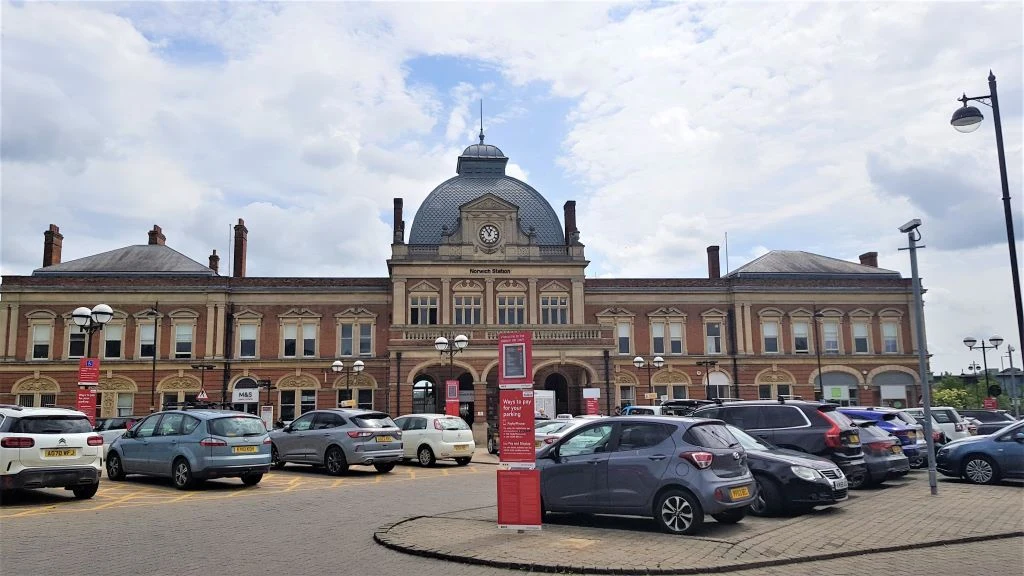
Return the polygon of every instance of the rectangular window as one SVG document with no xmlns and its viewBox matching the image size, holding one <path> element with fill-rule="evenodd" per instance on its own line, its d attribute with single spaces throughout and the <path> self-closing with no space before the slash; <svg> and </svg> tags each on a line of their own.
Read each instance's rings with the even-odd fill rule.
<svg viewBox="0 0 1024 576">
<path fill-rule="evenodd" d="M 827 321 L 823 323 L 824 343 L 823 349 L 826 354 L 839 354 L 839 323 L 834 321 Z"/>
<path fill-rule="evenodd" d="M 853 328 L 854 346 L 854 352 L 858 354 L 866 354 L 869 352 L 868 343 L 868 324 L 859 322 L 854 324 Z"/>
<path fill-rule="evenodd" d="M 721 323 L 717 322 L 710 322 L 705 325 L 706 335 L 706 354 L 722 354 L 721 337 Z"/>
<path fill-rule="evenodd" d="M 126 416 L 131 416 L 134 411 L 134 395 L 130 393 L 117 393 L 117 416 L 121 417 Z"/>
<path fill-rule="evenodd" d="M 680 322 L 669 322 L 670 334 L 670 354 L 683 354 L 683 324 Z"/>
<path fill-rule="evenodd" d="M 568 324 L 568 296 L 541 296 L 541 324 Z"/>
<path fill-rule="evenodd" d="M 410 324 L 417 325 L 435 325 L 438 323 L 437 310 L 437 296 L 412 296 L 410 299 Z"/>
<path fill-rule="evenodd" d="M 354 392 L 356 395 L 356 408 L 360 409 L 373 410 L 373 389 L 349 389 L 347 390 L 338 390 L 338 406 L 341 407 L 343 402 L 351 400 Z"/>
<path fill-rule="evenodd" d="M 672 399 L 677 400 L 688 399 L 688 392 L 686 387 L 681 385 L 676 385 L 672 387 Z"/>
<path fill-rule="evenodd" d="M 192 357 L 193 328 L 192 324 L 177 324 L 175 327 L 175 358 L 188 358 Z"/>
<path fill-rule="evenodd" d="M 884 353 L 898 353 L 897 322 L 887 321 L 882 324 L 884 348 Z"/>
<path fill-rule="evenodd" d="M 664 322 L 655 322 L 651 324 L 652 338 L 652 353 L 657 354 L 665 354 L 665 340 L 664 336 L 665 324 Z"/>
<path fill-rule="evenodd" d="M 482 296 L 455 296 L 453 301 L 454 305 L 454 324 L 459 325 L 477 325 L 482 323 Z"/>
<path fill-rule="evenodd" d="M 55 407 L 56 403 L 56 394 L 40 394 L 40 407 Z"/>
<path fill-rule="evenodd" d="M 654 391 L 657 396 L 658 401 L 661 401 L 662 398 L 668 396 L 668 386 L 664 385 L 654 386 Z"/>
<path fill-rule="evenodd" d="M 302 324 L 303 340 L 303 356 L 308 357 L 314 357 L 316 354 L 316 335 L 317 325 L 313 324 Z"/>
<path fill-rule="evenodd" d="M 76 325 L 71 325 L 69 328 L 69 337 L 68 358 L 81 358 L 85 356 L 86 350 L 86 335 L 82 329 Z"/>
<path fill-rule="evenodd" d="M 344 323 L 341 324 L 340 345 L 340 356 L 349 356 L 353 355 L 354 324 Z"/>
<path fill-rule="evenodd" d="M 32 325 L 32 359 L 49 359 L 49 349 L 51 337 L 51 330 L 53 328 L 49 325 Z"/>
<path fill-rule="evenodd" d="M 772 386 L 763 384 L 758 386 L 759 399 L 764 400 L 768 399 L 772 399 Z"/>
<path fill-rule="evenodd" d="M 34 394 L 19 394 L 17 398 L 17 405 L 24 407 L 35 407 L 35 398 Z"/>
<path fill-rule="evenodd" d="M 140 342 L 140 358 L 153 358 L 155 354 L 155 325 L 151 324 L 143 324 L 139 326 Z"/>
<path fill-rule="evenodd" d="M 635 387 L 631 386 L 620 386 L 620 407 L 631 406 L 635 404 Z"/>
<path fill-rule="evenodd" d="M 630 337 L 630 324 L 626 322 L 620 322 L 617 326 L 618 352 L 620 354 L 627 355 L 631 352 Z"/>
<path fill-rule="evenodd" d="M 256 346 L 257 326 L 254 324 L 241 324 L 239 327 L 239 357 L 244 358 L 256 358 Z"/>
<path fill-rule="evenodd" d="M 108 325 L 103 327 L 104 341 L 104 358 L 120 358 L 122 345 L 123 329 L 123 325 Z"/>
<path fill-rule="evenodd" d="M 360 331 L 359 346 L 359 354 L 362 356 L 368 356 L 372 354 L 372 330 L 373 326 L 370 324 L 360 324 L 359 333 Z"/>
<path fill-rule="evenodd" d="M 764 347 L 764 353 L 779 353 L 779 323 L 774 321 L 767 321 L 762 324 Z"/>
<path fill-rule="evenodd" d="M 794 352 L 799 354 L 804 353 L 804 354 L 809 353 L 809 325 L 805 322 L 793 322 L 794 346 Z"/>
<path fill-rule="evenodd" d="M 289 390 L 287 391 L 281 391 L 280 396 L 281 400 L 280 415 L 280 419 L 285 422 L 289 422 L 295 419 L 295 390 Z"/>
<path fill-rule="evenodd" d="M 316 390 L 301 390 L 300 405 L 301 415 L 316 409 Z"/>
<path fill-rule="evenodd" d="M 285 324 L 283 327 L 284 349 L 284 357 L 296 357 L 297 332 L 298 330 L 297 324 Z"/>
<path fill-rule="evenodd" d="M 497 296 L 498 325 L 520 325 L 525 323 L 525 296 Z"/>
</svg>

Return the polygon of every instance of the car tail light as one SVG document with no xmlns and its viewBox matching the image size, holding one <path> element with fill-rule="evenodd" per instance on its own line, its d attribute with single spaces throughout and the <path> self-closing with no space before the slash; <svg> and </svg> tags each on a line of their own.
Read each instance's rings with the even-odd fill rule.
<svg viewBox="0 0 1024 576">
<path fill-rule="evenodd" d="M 556 436 L 549 436 L 544 439 L 544 443 L 547 444 L 553 444 L 559 438 Z"/>
<path fill-rule="evenodd" d="M 223 447 L 228 445 L 226 441 L 210 437 L 207 437 L 200 441 L 200 446 L 209 447 Z"/>
<path fill-rule="evenodd" d="M 962 423 L 955 423 L 955 431 L 958 432 L 962 432 L 964 431 L 964 427 Z"/>
<path fill-rule="evenodd" d="M 699 451 L 697 452 L 684 452 L 680 454 L 680 458 L 687 460 L 699 469 L 706 469 L 710 467 L 714 458 L 714 454 L 707 452 Z"/>
<path fill-rule="evenodd" d="M 867 443 L 866 445 L 871 451 L 876 452 L 885 452 L 889 450 L 890 443 L 882 441 L 877 442 Z"/>
<path fill-rule="evenodd" d="M 86 443 L 90 446 L 102 446 L 104 442 L 102 436 L 89 436 Z"/>
<path fill-rule="evenodd" d="M 34 446 L 34 439 L 27 437 L 7 437 L 0 440 L 0 446 L 7 448 L 30 448 Z"/>
<path fill-rule="evenodd" d="M 433 427 L 437 430 L 443 430 L 443 429 L 440 423 L 440 420 L 434 420 L 433 423 Z"/>
<path fill-rule="evenodd" d="M 829 418 L 822 416 L 831 423 L 831 427 L 825 433 L 825 444 L 830 448 L 840 448 L 842 444 L 841 437 L 841 430 L 837 424 Z"/>
<path fill-rule="evenodd" d="M 364 431 L 348 431 L 347 434 L 350 438 L 364 438 L 372 436 L 373 434 L 372 432 Z"/>
<path fill-rule="evenodd" d="M 269 436 L 268 437 L 264 439 L 263 444 L 266 445 L 271 445 L 272 443 L 272 441 Z"/>
</svg>

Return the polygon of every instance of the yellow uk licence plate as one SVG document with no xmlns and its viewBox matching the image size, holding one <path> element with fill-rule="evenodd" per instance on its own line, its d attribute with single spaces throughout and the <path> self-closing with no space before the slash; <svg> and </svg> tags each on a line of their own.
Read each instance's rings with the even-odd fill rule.
<svg viewBox="0 0 1024 576">
<path fill-rule="evenodd" d="M 393 442 L 393 437 L 389 436 L 377 436 L 375 441 L 384 443 Z"/>
<path fill-rule="evenodd" d="M 854 444 L 858 443 L 860 442 L 859 435 L 855 434 L 850 436 L 849 437 L 849 443 Z"/>
<path fill-rule="evenodd" d="M 750 496 L 750 492 L 748 487 L 739 487 L 730 489 L 730 495 L 731 499 L 736 500 L 746 498 Z"/>
<path fill-rule="evenodd" d="M 44 457 L 72 457 L 77 455 L 77 449 L 44 449 Z"/>
<path fill-rule="evenodd" d="M 900 446 L 894 445 L 891 447 L 891 451 L 895 454 L 899 454 L 903 452 Z"/>
<path fill-rule="evenodd" d="M 234 453 L 258 453 L 258 447 L 254 446 L 236 446 L 232 448 Z"/>
<path fill-rule="evenodd" d="M 535 447 L 538 448 L 540 448 L 542 445 L 542 441 L 538 440 L 535 443 Z"/>
<path fill-rule="evenodd" d="M 460 452 L 468 451 L 469 445 L 467 444 L 461 444 L 459 445 L 455 445 L 455 451 Z"/>
</svg>

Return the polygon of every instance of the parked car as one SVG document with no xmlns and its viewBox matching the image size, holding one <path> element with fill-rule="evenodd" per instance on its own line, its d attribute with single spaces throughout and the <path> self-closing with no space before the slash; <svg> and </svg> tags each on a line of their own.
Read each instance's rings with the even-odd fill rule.
<svg viewBox="0 0 1024 576">
<path fill-rule="evenodd" d="M 358 409 L 326 409 L 307 412 L 284 427 L 270 432 L 271 456 L 274 468 L 281 469 L 288 463 L 294 463 L 324 466 L 330 475 L 339 475 L 345 473 L 351 465 L 371 465 L 380 473 L 390 472 L 403 457 L 403 433 L 387 414 L 375 411 Z"/>
<path fill-rule="evenodd" d="M 871 420 L 883 430 L 899 439 L 903 453 L 909 461 L 912 468 L 920 468 L 927 462 L 926 451 L 918 446 L 917 424 L 910 425 L 901 420 L 895 412 L 882 410 L 842 407 L 837 410 L 855 420 Z"/>
<path fill-rule="evenodd" d="M 936 467 L 939 472 L 947 476 L 962 478 L 976 484 L 987 484 L 994 483 L 1006 478 L 1024 478 L 1024 422 L 1017 421 L 1010 424 L 990 435 L 961 439 L 948 443 L 939 450 L 936 457 Z"/>
<path fill-rule="evenodd" d="M 988 435 L 1001 429 L 1007 425 L 1016 421 L 1008 411 L 1004 410 L 969 410 L 959 410 L 961 416 L 973 418 L 979 421 L 977 435 Z"/>
<path fill-rule="evenodd" d="M 535 447 L 538 451 L 545 446 L 553 443 L 572 430 L 588 422 L 588 419 L 577 418 L 570 420 L 557 420 L 545 422 L 535 428 Z"/>
<path fill-rule="evenodd" d="M 720 523 L 736 523 L 742 519 L 757 495 L 755 482 L 747 465 L 747 457 L 741 445 L 720 420 L 648 416 L 633 416 L 588 421 L 537 454 L 537 466 L 541 475 L 541 512 L 570 512 L 651 516 L 662 530 L 674 534 L 694 534 L 700 531 L 707 513 Z"/>
<path fill-rule="evenodd" d="M 97 419 L 94 431 L 99 433 L 104 440 L 104 445 L 109 446 L 115 440 L 122 435 L 138 421 L 142 419 L 142 416 L 128 416 L 124 417 L 116 417 Z"/>
<path fill-rule="evenodd" d="M 865 479 L 866 466 L 861 446 L 860 431 L 848 417 L 837 411 L 834 404 L 805 401 L 783 401 L 762 400 L 754 401 L 733 401 L 700 408 L 693 413 L 694 417 L 721 419 L 772 445 L 829 458 L 842 470 L 851 488 L 858 489 Z"/>
<path fill-rule="evenodd" d="M 863 486 L 873 486 L 888 480 L 904 476 L 910 472 L 909 460 L 903 452 L 900 439 L 880 427 L 876 421 L 870 420 L 853 420 L 861 431 L 861 441 L 867 470 Z"/>
<path fill-rule="evenodd" d="M 94 432 L 87 416 L 81 411 L 57 408 L 38 408 L 9 405 L 0 405 L 0 500 L 3 493 L 12 490 L 30 488 L 63 488 L 72 492 L 76 498 L 85 499 L 92 498 L 98 490 L 102 466 L 102 437 Z"/>
<path fill-rule="evenodd" d="M 171 410 L 154 413 L 139 422 L 112 443 L 107 454 L 106 469 L 108 478 L 115 481 L 123 480 L 127 475 L 138 474 L 171 478 L 176 489 L 188 489 L 207 479 L 237 476 L 247 486 L 257 485 L 269 470 L 271 461 L 269 436 L 262 420 L 255 416 L 235 411 L 214 409 L 192 410 Z"/>
<path fill-rule="evenodd" d="M 662 415 L 684 416 L 690 416 L 697 408 L 708 405 L 715 404 L 715 402 L 708 400 L 687 399 L 669 400 L 661 403 L 661 411 Z"/>
<path fill-rule="evenodd" d="M 453 459 L 460 467 L 470 464 L 475 448 L 475 444 L 472 432 L 468 424 L 460 417 L 441 414 L 408 414 L 395 419 L 395 424 L 402 432 L 403 458 L 416 460 L 423 466 L 433 466 L 438 459 Z"/>
<path fill-rule="evenodd" d="M 971 435 L 966 424 L 955 408 L 949 407 L 932 407 L 930 411 L 933 417 L 940 427 L 947 441 L 957 440 L 956 439 L 969 437 Z M 916 417 L 923 417 L 924 412 L 922 408 L 909 408 L 905 411 Z"/>
<path fill-rule="evenodd" d="M 816 506 L 830 505 L 848 499 L 848 482 L 840 469 L 829 459 L 777 447 L 756 438 L 729 424 L 728 429 L 746 451 L 748 464 L 757 485 L 757 499 L 749 506 L 752 513 L 759 516 L 773 516 L 785 511 L 800 512 L 809 510 Z"/>
</svg>

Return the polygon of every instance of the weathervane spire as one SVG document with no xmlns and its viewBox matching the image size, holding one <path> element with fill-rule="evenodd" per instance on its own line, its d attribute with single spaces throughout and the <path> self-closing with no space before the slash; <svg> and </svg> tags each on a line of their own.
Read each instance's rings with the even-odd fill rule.
<svg viewBox="0 0 1024 576">
<path fill-rule="evenodd" d="M 479 137 L 481 146 L 484 142 L 485 135 L 484 137 L 483 122 L 483 100 L 481 97 L 480 102 L 480 130 Z"/>
</svg>

